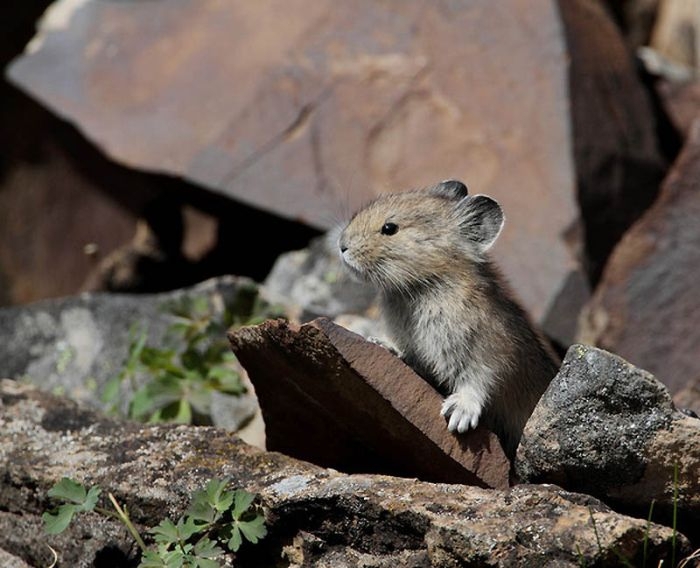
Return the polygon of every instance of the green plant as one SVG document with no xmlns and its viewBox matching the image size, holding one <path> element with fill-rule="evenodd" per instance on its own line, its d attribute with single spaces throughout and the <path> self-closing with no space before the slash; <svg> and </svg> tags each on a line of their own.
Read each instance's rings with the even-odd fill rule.
<svg viewBox="0 0 700 568">
<path fill-rule="evenodd" d="M 650 504 L 649 511 L 645 528 L 644 536 L 643 541 L 643 560 L 642 567 L 646 568 L 647 564 L 648 556 L 649 532 L 651 527 L 652 520 L 655 501 L 653 498 Z"/>
<path fill-rule="evenodd" d="M 671 566 L 676 566 L 677 529 L 678 496 L 679 482 L 678 477 L 679 469 L 678 464 L 676 461 L 674 464 L 673 493 L 672 527 L 672 553 Z"/>
<path fill-rule="evenodd" d="M 64 502 L 43 516 L 45 532 L 55 535 L 64 531 L 77 513 L 94 511 L 122 522 L 137 543 L 142 553 L 140 568 L 219 568 L 227 552 L 237 552 L 245 541 L 255 544 L 266 535 L 267 531 L 261 507 L 255 503 L 256 496 L 241 489 L 229 490 L 225 480 L 212 480 L 201 490 L 194 493 L 191 503 L 185 514 L 175 522 L 167 518 L 148 531 L 153 537 L 155 547 L 148 546 L 132 522 L 125 507 L 120 506 L 112 494 L 108 493 L 112 510 L 98 505 L 101 489 L 95 486 L 89 489 L 69 478 L 64 478 L 47 493 L 51 497 Z"/>
<path fill-rule="evenodd" d="M 130 382 L 132 395 L 128 403 L 127 413 L 130 418 L 142 421 L 211 424 L 211 408 L 212 394 L 216 392 L 232 395 L 241 395 L 246 391 L 234 366 L 235 358 L 226 339 L 226 332 L 229 328 L 256 324 L 269 318 L 282 316 L 282 309 L 270 305 L 261 298 L 254 286 L 243 286 L 230 304 L 218 309 L 214 301 L 204 297 L 183 296 L 166 304 L 162 308 L 174 319 L 167 332 L 165 346 L 148 345 L 148 329 L 144 326 L 132 328 L 128 355 L 119 373 L 107 383 L 102 394 L 102 400 L 110 405 L 113 411 L 119 410 L 119 401 L 123 383 Z M 147 377 L 145 382 L 137 379 Z"/>
</svg>

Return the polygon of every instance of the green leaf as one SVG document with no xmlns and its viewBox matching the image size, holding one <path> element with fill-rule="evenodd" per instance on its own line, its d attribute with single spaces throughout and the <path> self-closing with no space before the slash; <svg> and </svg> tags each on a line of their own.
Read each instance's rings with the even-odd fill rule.
<svg viewBox="0 0 700 568">
<path fill-rule="evenodd" d="M 54 511 L 45 513 L 42 516 L 44 523 L 44 529 L 49 534 L 57 534 L 64 531 L 69 524 L 76 513 L 93 510 L 97 503 L 101 490 L 97 487 L 92 487 L 88 492 L 83 485 L 67 477 L 63 477 L 60 481 L 53 486 L 47 493 L 47 496 L 69 502 L 59 506 Z"/>
<path fill-rule="evenodd" d="M 238 551 L 242 543 L 242 536 L 237 524 L 234 523 L 231 528 L 231 538 L 228 540 L 227 545 L 230 550 L 234 552 Z"/>
<path fill-rule="evenodd" d="M 161 349 L 148 346 L 144 346 L 141 352 L 139 360 L 144 365 L 152 372 L 156 372 L 160 370 L 165 370 L 177 372 L 179 368 L 173 364 L 173 360 L 176 354 L 174 350 L 170 349 Z"/>
<path fill-rule="evenodd" d="M 208 538 L 202 538 L 194 545 L 193 554 L 201 559 L 213 559 L 222 555 L 224 551 L 218 546 L 216 542 Z M 206 566 L 204 563 L 200 566 Z"/>
<path fill-rule="evenodd" d="M 148 386 L 143 386 L 134 393 L 129 405 L 129 417 L 139 420 L 142 420 L 151 413 L 154 407 L 154 402 Z"/>
<path fill-rule="evenodd" d="M 193 519 L 179 519 L 176 525 L 173 521 L 167 518 L 160 522 L 157 526 L 148 531 L 154 535 L 154 540 L 159 544 L 168 546 L 178 544 L 182 544 L 195 534 L 201 530 L 201 527 L 196 524 Z"/>
<path fill-rule="evenodd" d="M 196 534 L 202 531 L 204 527 L 196 523 L 194 519 L 190 517 L 182 518 L 178 519 L 177 527 L 180 537 L 181 541 L 186 541 Z"/>
<path fill-rule="evenodd" d="M 93 487 L 89 489 L 89 490 L 82 506 L 80 510 L 83 511 L 90 511 L 94 509 L 97 503 L 101 490 L 99 487 Z"/>
<path fill-rule="evenodd" d="M 267 530 L 265 526 L 265 520 L 263 516 L 259 515 L 248 521 L 237 521 L 238 527 L 247 540 L 253 544 L 255 544 L 267 535 Z"/>
<path fill-rule="evenodd" d="M 131 331 L 132 339 L 129 348 L 129 353 L 124 372 L 131 374 L 135 373 L 139 365 L 140 356 L 148 337 L 147 327 L 145 324 L 141 326 L 134 325 Z"/>
<path fill-rule="evenodd" d="M 196 382 L 187 394 L 187 400 L 194 411 L 203 416 L 210 416 L 211 414 L 212 392 L 206 385 Z"/>
<path fill-rule="evenodd" d="M 190 403 L 184 399 L 180 399 L 154 412 L 148 421 L 152 423 L 163 422 L 173 422 L 179 424 L 192 424 L 192 409 Z"/>
<path fill-rule="evenodd" d="M 209 314 L 210 310 L 209 301 L 206 296 L 199 296 L 191 299 L 191 313 L 194 315 L 205 315 Z"/>
<path fill-rule="evenodd" d="M 157 543 L 166 544 L 172 544 L 178 542 L 179 535 L 177 527 L 168 517 L 160 522 L 160 523 L 156 526 L 147 531 L 154 535 L 154 539 Z"/>
<path fill-rule="evenodd" d="M 115 376 L 110 379 L 106 382 L 100 397 L 101 401 L 105 403 L 111 403 L 115 402 L 118 397 L 122 380 L 121 376 Z"/>
<path fill-rule="evenodd" d="M 241 489 L 234 490 L 234 506 L 232 511 L 232 515 L 237 521 L 246 512 L 255 499 L 255 495 L 246 491 Z"/>
<path fill-rule="evenodd" d="M 79 504 L 81 504 L 85 501 L 87 494 L 85 487 L 81 484 L 68 477 L 64 477 L 50 489 L 47 494 L 51 497 Z"/>
<path fill-rule="evenodd" d="M 78 506 L 71 504 L 66 504 L 59 506 L 54 512 L 45 512 L 42 516 L 44 523 L 44 531 L 48 534 L 58 534 L 64 531 L 70 523 L 75 513 L 77 512 Z"/>
<path fill-rule="evenodd" d="M 185 336 L 189 331 L 192 326 L 191 320 L 183 318 L 177 318 L 175 322 L 171 324 L 168 328 L 168 332 L 171 334 L 181 336 Z"/>
<path fill-rule="evenodd" d="M 208 524 L 214 523 L 220 519 L 223 513 L 230 508 L 233 502 L 233 492 L 226 490 L 228 480 L 223 480 L 211 479 L 205 487 L 205 488 L 196 492 L 193 496 L 192 502 L 186 514 L 198 521 L 202 521 Z"/>
<path fill-rule="evenodd" d="M 83 485 L 67 477 L 64 477 L 48 491 L 47 496 L 63 500 L 78 505 L 77 511 L 88 511 L 93 509 L 101 491 L 98 487 L 94 487 L 87 491 Z"/>
<path fill-rule="evenodd" d="M 210 504 L 202 502 L 198 502 L 191 505 L 187 512 L 188 518 L 192 519 L 195 522 L 200 522 L 208 525 L 215 522 L 220 516 L 214 508 Z"/>
<path fill-rule="evenodd" d="M 267 534 L 264 517 L 250 508 L 255 498 L 255 495 L 240 489 L 234 492 L 234 502 L 232 511 L 233 521 L 230 525 L 230 538 L 227 544 L 232 551 L 236 552 L 241 545 L 244 537 L 250 542 L 255 544 Z"/>
<path fill-rule="evenodd" d="M 203 375 L 206 371 L 207 363 L 204 357 L 200 352 L 193 348 L 187 348 L 181 355 L 181 360 L 184 367 L 189 370 L 197 371 Z"/>
<path fill-rule="evenodd" d="M 240 394 L 246 391 L 241 381 L 239 374 L 235 370 L 228 367 L 220 366 L 215 366 L 208 369 L 207 379 L 214 389 L 227 394 Z"/>
<path fill-rule="evenodd" d="M 180 568 L 182 565 L 182 561 L 178 564 L 171 563 L 169 564 L 164 560 L 158 552 L 148 550 L 143 553 L 139 564 L 139 568 Z M 178 550 L 178 555 L 181 560 L 182 556 Z"/>
<path fill-rule="evenodd" d="M 221 480 L 213 479 L 209 481 L 204 490 L 195 495 L 195 501 L 204 501 L 218 511 L 221 512 L 228 510 L 231 506 L 234 500 L 234 492 L 225 490 L 229 482 L 227 479 Z"/>
<path fill-rule="evenodd" d="M 221 564 L 216 560 L 204 558 L 199 558 L 195 556 L 193 559 L 193 563 L 191 564 L 191 568 L 220 568 Z"/>
</svg>

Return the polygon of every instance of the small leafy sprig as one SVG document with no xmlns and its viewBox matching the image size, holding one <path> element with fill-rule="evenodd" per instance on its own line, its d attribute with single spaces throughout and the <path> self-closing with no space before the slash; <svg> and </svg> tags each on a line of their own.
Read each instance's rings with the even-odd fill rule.
<svg viewBox="0 0 700 568">
<path fill-rule="evenodd" d="M 234 366 L 235 358 L 226 339 L 228 328 L 254 324 L 269 318 L 282 316 L 283 312 L 281 308 L 269 304 L 259 296 L 257 288 L 252 286 L 241 286 L 233 300 L 221 308 L 214 299 L 203 296 L 196 297 L 184 296 L 165 304 L 162 308 L 173 318 L 173 323 L 169 326 L 165 346 L 148 345 L 148 329 L 144 326 L 132 326 L 128 355 L 119 373 L 106 384 L 102 396 L 103 401 L 111 406 L 112 411 L 118 411 L 122 384 L 129 380 L 133 393 L 128 405 L 128 418 L 149 422 L 171 422 L 191 424 L 210 424 L 212 395 L 216 392 L 235 396 L 243 394 L 246 390 Z M 143 376 L 148 377 L 144 384 L 136 379 Z"/>
<path fill-rule="evenodd" d="M 175 522 L 167 518 L 148 531 L 153 537 L 156 547 L 148 547 L 129 517 L 126 507 L 121 507 L 112 494 L 107 494 L 113 509 L 98 506 L 101 490 L 97 486 L 89 489 L 69 478 L 64 478 L 49 491 L 47 495 L 64 502 L 50 512 L 43 514 L 45 533 L 58 534 L 66 529 L 76 514 L 93 510 L 123 523 L 137 542 L 142 552 L 140 568 L 218 568 L 227 550 L 236 553 L 245 541 L 255 544 L 267 534 L 262 508 L 254 502 L 257 496 L 241 489 L 229 490 L 227 480 L 212 480 L 201 490 L 194 493 L 191 503 L 185 514 Z"/>
</svg>

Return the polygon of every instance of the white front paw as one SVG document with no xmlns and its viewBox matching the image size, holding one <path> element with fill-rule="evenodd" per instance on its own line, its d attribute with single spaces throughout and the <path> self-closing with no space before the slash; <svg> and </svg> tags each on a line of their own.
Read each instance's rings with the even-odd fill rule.
<svg viewBox="0 0 700 568">
<path fill-rule="evenodd" d="M 477 397 L 472 396 L 472 393 L 462 391 L 458 391 L 445 399 L 442 406 L 441 415 L 449 419 L 448 424 L 448 431 L 455 432 L 464 433 L 470 428 L 476 428 L 483 409 L 483 405 Z"/>
</svg>

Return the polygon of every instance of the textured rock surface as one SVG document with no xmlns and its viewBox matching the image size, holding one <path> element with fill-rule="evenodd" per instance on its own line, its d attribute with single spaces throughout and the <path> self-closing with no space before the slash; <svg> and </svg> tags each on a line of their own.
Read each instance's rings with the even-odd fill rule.
<svg viewBox="0 0 700 568">
<path fill-rule="evenodd" d="M 659 146 L 657 130 L 658 126 L 651 100 L 643 87 L 635 69 L 631 55 L 613 22 L 607 17 L 605 2 L 560 0 L 558 4 L 566 32 L 568 50 L 571 57 L 569 79 L 571 102 L 571 120 L 574 159 L 579 203 L 583 220 L 586 267 L 592 282 L 596 283 L 613 246 L 627 229 L 654 200 L 667 165 Z"/>
<path fill-rule="evenodd" d="M 254 384 L 265 422 L 267 448 L 347 472 L 387 473 L 433 481 L 458 482 L 501 488 L 507 486 L 510 465 L 495 435 L 482 428 L 461 437 L 447 432 L 445 420 L 440 415 L 442 398 L 432 387 L 389 351 L 321 318 L 301 327 L 292 326 L 280 320 L 238 330 L 229 334 L 233 349 Z"/>
<path fill-rule="evenodd" d="M 351 278 L 346 270 L 340 264 L 335 233 L 331 231 L 311 242 L 308 248 L 283 254 L 278 258 L 263 284 L 266 295 L 271 301 L 279 302 L 294 309 L 296 319 L 303 322 L 323 316 L 332 318 L 341 314 L 364 314 L 373 308 L 376 315 L 375 293 L 365 284 Z"/>
<path fill-rule="evenodd" d="M 6 568 L 31 568 L 31 566 L 25 562 L 20 558 L 4 550 L 0 549 L 0 565 Z"/>
<path fill-rule="evenodd" d="M 506 0 L 497 10 L 487 3 L 427 4 L 418 0 L 363 3 L 300 0 L 265 3 L 228 3 L 217 0 L 159 1 L 135 3 L 61 0 L 56 2 L 26 54 L 14 62 L 9 71 L 10 80 L 77 125 L 110 155 L 130 166 L 180 175 L 213 190 L 325 229 L 379 192 L 428 185 L 449 177 L 463 178 L 474 192 L 491 194 L 502 203 L 509 220 L 497 246 L 500 263 L 534 318 L 542 321 L 578 264 L 566 238 L 577 221 L 567 79 L 569 56 L 556 1 L 544 1 L 525 7 L 516 0 Z M 641 108 L 633 119 L 640 130 L 647 131 Z M 637 93 L 641 87 L 632 80 L 625 86 Z M 588 131 L 593 147 L 600 133 Z M 609 53 L 596 64 L 608 65 Z"/>
<path fill-rule="evenodd" d="M 697 533 L 700 521 L 700 419 L 687 417 L 676 410 L 667 389 L 650 374 L 631 365 L 620 357 L 589 346 L 575 345 L 569 349 L 560 371 L 543 396 L 526 426 L 515 462 L 515 472 L 523 482 L 554 483 L 571 490 L 584 492 L 642 515 L 647 514 L 653 500 L 658 514 L 668 515 L 674 506 L 674 489 L 678 491 L 677 504 L 682 526 Z M 676 483 L 674 469 L 677 464 L 678 470 Z"/>
<path fill-rule="evenodd" d="M 134 330 L 146 325 L 149 345 L 163 345 L 167 330 L 176 318 L 165 309 L 169 303 L 184 297 L 205 297 L 214 310 L 223 313 L 224 306 L 230 305 L 242 291 L 254 289 L 254 284 L 246 278 L 223 277 L 205 282 L 192 288 L 155 295 L 139 295 L 86 293 L 79 296 L 39 302 L 28 306 L 0 308 L 0 373 L 7 377 L 27 380 L 47 390 L 58 390 L 77 400 L 101 407 L 100 395 L 106 382 L 122 369 L 127 358 Z M 249 393 L 241 397 L 220 396 L 214 401 L 219 410 L 214 417 L 215 425 L 234 429 L 259 412 L 254 395 Z M 261 425 L 257 424 L 254 444 L 264 444 Z"/>
<path fill-rule="evenodd" d="M 41 298 L 63 296 L 79 290 L 83 282 L 99 261 L 132 235 L 137 215 L 105 193 L 105 187 L 94 176 L 95 172 L 115 185 L 122 187 L 126 177 L 132 182 L 136 176 L 125 176 L 122 169 L 93 152 L 85 152 L 66 132 L 67 128 L 45 110 L 15 94 L 12 98 L 3 96 L 5 91 L 0 86 L 0 99 L 15 112 L 13 117 L 2 118 L 4 132 L 0 137 L 1 172 L 0 183 L 0 305 L 22 304 Z M 144 200 L 149 194 L 149 187 L 138 187 L 132 183 L 131 190 Z M 94 254 L 85 254 L 87 244 Z"/>
<path fill-rule="evenodd" d="M 59 537 L 47 537 L 41 533 L 40 514 L 50 505 L 45 492 L 64 475 L 101 487 L 127 506 L 136 525 L 144 529 L 154 525 L 165 516 L 177 517 L 187 505 L 190 495 L 212 478 L 230 478 L 233 485 L 259 494 L 265 509 L 269 534 L 261 544 L 241 552 L 235 563 L 242 568 L 277 565 L 281 560 L 291 566 L 406 566 L 439 568 L 465 565 L 512 566 L 549 566 L 614 565 L 620 555 L 639 566 L 643 553 L 643 536 L 648 533 L 647 559 L 652 566 L 671 555 L 672 530 L 653 524 L 614 513 L 595 499 L 563 491 L 553 486 L 522 486 L 502 491 L 369 475 L 345 475 L 273 453 L 256 450 L 225 431 L 206 428 L 120 424 L 76 408 L 74 404 L 11 381 L 1 381 L 0 392 L 0 546 L 34 566 L 48 566 L 53 559 L 47 544 L 58 551 L 62 565 L 79 568 L 96 565 L 126 566 L 136 553 L 123 527 L 89 514 Z M 677 559 L 689 551 L 687 540 L 678 535 Z"/>
<path fill-rule="evenodd" d="M 685 147 L 665 181 L 660 197 L 616 247 L 594 296 L 582 316 L 579 335 L 580 342 L 595 345 L 618 354 L 634 364 L 652 372 L 674 393 L 688 387 L 694 388 L 700 381 L 700 327 L 696 318 L 700 310 L 700 295 L 696 289 L 700 274 L 700 197 L 697 182 L 700 177 L 700 120 L 695 120 Z"/>
<path fill-rule="evenodd" d="M 700 108 L 700 81 L 696 80 L 692 81 L 674 82 L 662 79 L 657 82 L 657 89 L 662 99 L 675 128 L 685 137 L 690 133 L 693 121 L 697 118 Z"/>
</svg>

